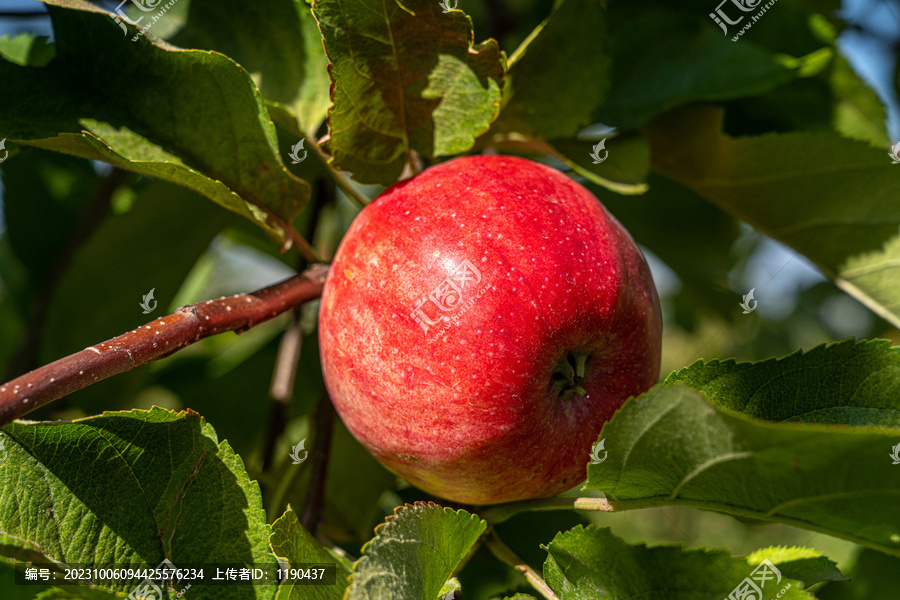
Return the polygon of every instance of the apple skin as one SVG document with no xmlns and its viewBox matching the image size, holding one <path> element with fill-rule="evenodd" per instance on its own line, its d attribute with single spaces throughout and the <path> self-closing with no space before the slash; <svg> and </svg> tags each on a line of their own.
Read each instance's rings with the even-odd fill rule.
<svg viewBox="0 0 900 600">
<path fill-rule="evenodd" d="M 462 503 L 482 505 L 558 495 L 584 480 L 590 452 L 603 425 L 628 397 L 643 393 L 658 381 L 661 349 L 661 318 L 658 297 L 648 266 L 629 234 L 587 189 L 552 168 L 525 159 L 506 156 L 471 156 L 446 161 L 391 187 L 358 215 L 343 239 L 328 274 L 321 301 L 319 331 L 323 372 L 334 406 L 351 433 L 387 468 L 432 495 Z M 580 356 L 583 378 L 569 382 Z"/>
</svg>

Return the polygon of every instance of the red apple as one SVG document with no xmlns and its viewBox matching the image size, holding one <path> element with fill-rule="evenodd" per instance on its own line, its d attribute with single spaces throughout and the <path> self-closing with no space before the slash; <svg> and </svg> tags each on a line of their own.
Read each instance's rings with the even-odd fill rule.
<svg viewBox="0 0 900 600">
<path fill-rule="evenodd" d="M 329 272 L 322 297 L 319 325 L 322 364 L 327 387 L 338 412 L 351 433 L 385 466 L 428 493 L 462 503 L 487 504 L 558 495 L 584 480 L 591 449 L 603 425 L 628 397 L 642 393 L 658 381 L 661 346 L 661 319 L 658 298 L 647 264 L 629 234 L 587 189 L 552 168 L 524 159 L 505 156 L 471 156 L 447 161 L 393 186 L 359 214 L 342 241 Z"/>
</svg>

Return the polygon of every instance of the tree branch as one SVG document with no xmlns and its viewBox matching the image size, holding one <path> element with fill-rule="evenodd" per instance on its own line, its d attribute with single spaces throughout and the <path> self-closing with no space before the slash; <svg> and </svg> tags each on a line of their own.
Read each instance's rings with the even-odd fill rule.
<svg viewBox="0 0 900 600">
<path fill-rule="evenodd" d="M 328 267 L 320 264 L 284 281 L 258 291 L 182 307 L 175 312 L 108 341 L 95 345 L 39 368 L 0 386 L 0 427 L 45 404 L 104 379 L 170 355 L 180 349 L 207 337 L 227 331 L 242 332 L 320 296 Z"/>
<path fill-rule="evenodd" d="M 268 472 L 273 465 L 274 453 L 277 442 L 283 434 L 289 415 L 289 409 L 294 393 L 294 382 L 302 348 L 303 331 L 301 325 L 301 310 L 298 308 L 293 311 L 292 318 L 285 330 L 280 343 L 269 394 L 271 398 L 269 420 L 266 437 L 264 442 L 262 466 L 263 472 Z M 326 185 L 319 185 L 312 206 L 306 238 L 314 241 L 316 231 L 324 206 L 333 203 L 335 199 L 334 187 Z M 296 272 L 304 270 L 309 264 L 305 256 L 301 253 L 297 259 Z M 264 495 L 266 491 L 266 479 L 260 479 L 260 488 Z M 318 249 L 321 256 L 330 256 L 329 252 Z"/>
<path fill-rule="evenodd" d="M 269 421 L 267 428 L 267 434 L 264 442 L 262 468 L 265 473 L 273 466 L 275 448 L 278 440 L 283 434 L 289 415 L 289 408 L 294 392 L 294 383 L 302 347 L 302 331 L 300 323 L 300 315 L 298 310 L 294 310 L 291 321 L 285 331 L 280 342 L 276 362 L 269 393 L 271 399 Z M 260 484 L 261 490 L 265 489 L 261 480 Z"/>
<path fill-rule="evenodd" d="M 485 544 L 490 551 L 500 560 L 522 573 L 526 580 L 547 600 L 560 600 L 543 578 L 520 558 L 507 546 L 500 540 L 495 531 L 490 530 L 484 539 Z"/>
<path fill-rule="evenodd" d="M 330 397 L 324 391 L 312 415 L 312 420 L 315 430 L 314 445 L 312 450 L 313 468 L 311 480 L 300 521 L 303 526 L 311 535 L 315 537 L 324 504 L 325 488 L 325 481 L 333 433 L 335 412 Z"/>
<path fill-rule="evenodd" d="M 352 184 L 346 176 L 330 163 L 329 156 L 322 151 L 319 144 L 324 142 L 327 138 L 327 136 L 318 142 L 304 138 L 311 142 L 307 145 L 316 153 L 324 166 L 326 172 L 331 178 L 335 184 L 346 196 L 357 204 L 361 208 L 365 208 L 371 201 L 359 192 Z"/>
<path fill-rule="evenodd" d="M 272 210 L 267 207 L 260 205 L 254 205 L 261 209 L 271 219 L 279 225 L 303 257 L 310 263 L 321 263 L 323 260 L 316 251 L 302 235 L 294 228 L 292 224 L 284 220 Z M 290 244 L 285 244 L 282 251 L 289 249 Z"/>
<path fill-rule="evenodd" d="M 496 524 L 505 521 L 517 513 L 525 511 L 576 510 L 614 512 L 615 511 L 606 498 L 595 498 L 551 497 L 496 505 L 477 511 L 479 515 L 489 523 Z"/>
</svg>

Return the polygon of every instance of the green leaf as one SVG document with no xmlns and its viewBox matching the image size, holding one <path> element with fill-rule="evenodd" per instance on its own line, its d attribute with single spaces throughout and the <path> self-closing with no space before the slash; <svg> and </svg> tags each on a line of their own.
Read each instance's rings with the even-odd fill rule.
<svg viewBox="0 0 900 600">
<path fill-rule="evenodd" d="M 136 194 L 132 208 L 123 214 L 112 214 L 105 218 L 69 258 L 68 268 L 59 280 L 50 305 L 41 348 L 41 362 L 48 362 L 132 329 L 168 312 L 168 307 L 188 273 L 216 235 L 234 218 L 227 212 L 207 202 L 189 190 L 163 182 L 150 182 Z M 158 307 L 152 314 L 144 314 L 139 302 L 153 288 Z M 111 273 L 117 280 L 114 294 L 98 295 L 97 290 L 109 289 Z M 32 222 L 21 231 L 34 231 L 41 223 Z M 83 302 L 89 299 L 91 310 L 86 312 Z"/>
<path fill-rule="evenodd" d="M 250 3 L 239 0 L 191 0 L 187 23 L 172 41 L 182 47 L 216 50 L 232 58 L 250 73 L 268 103 L 273 114 L 283 116 L 283 124 L 295 135 L 313 136 L 323 120 L 330 104 L 327 65 L 320 32 L 309 7 L 303 0 L 273 0 L 263 3 Z"/>
<path fill-rule="evenodd" d="M 461 586 L 459 581 L 457 578 L 453 577 L 446 582 L 438 592 L 438 600 L 443 600 L 446 598 L 450 600 L 455 599 L 457 592 L 461 593 Z"/>
<path fill-rule="evenodd" d="M 498 131 L 513 131 L 546 139 L 574 136 L 580 128 L 590 123 L 591 115 L 604 100 L 610 83 L 611 61 L 606 25 L 605 9 L 595 0 L 558 0 L 551 15 L 541 23 L 511 57 L 504 94 L 504 106 L 494 128 Z"/>
<path fill-rule="evenodd" d="M 2 206 L 10 246 L 27 270 L 31 288 L 36 292 L 45 285 L 45 280 L 52 272 L 55 264 L 71 252 L 63 253 L 77 229 L 82 237 L 87 227 L 86 218 L 79 219 L 97 189 L 99 178 L 95 169 L 88 161 L 50 152 L 30 150 L 21 153 L 5 162 L 2 177 L 4 189 Z M 40 237 L 33 234 L 38 229 L 43 233 Z"/>
<path fill-rule="evenodd" d="M 325 488 L 325 512 L 328 529 L 344 526 L 361 544 L 371 538 L 373 528 L 381 515 L 378 502 L 383 493 L 396 485 L 396 477 L 382 466 L 348 431 L 339 418 L 334 425 L 334 436 L 331 444 Z"/>
<path fill-rule="evenodd" d="M 848 582 L 838 581 L 829 584 L 815 594 L 821 600 L 867 600 L 893 597 L 900 586 L 900 559 L 864 547 L 859 553 L 855 562 L 848 572 Z"/>
<path fill-rule="evenodd" d="M 843 425 L 900 427 L 900 349 L 883 340 L 856 342 L 851 339 L 840 343 L 820 346 L 805 353 L 799 352 L 783 358 L 751 363 L 738 363 L 734 360 L 699 362 L 666 377 L 665 385 L 686 384 L 719 406 L 757 419 Z"/>
<path fill-rule="evenodd" d="M 54 588 L 41 593 L 34 598 L 34 600 L 74 600 L 82 598 L 84 597 L 65 590 L 64 589 Z"/>
<path fill-rule="evenodd" d="M 0 290 L 0 339 L 5 340 L 0 346 L 0 368 L 7 372 L 20 372 L 12 366 L 12 361 L 21 362 L 21 353 L 15 340 L 20 340 L 29 333 L 25 319 L 33 292 L 29 288 L 27 271 L 16 257 L 10 247 L 8 236 L 3 234 L 0 238 L 0 269 L 3 273 L 3 284 Z"/>
<path fill-rule="evenodd" d="M 747 560 L 751 565 L 758 565 L 767 559 L 777 565 L 782 574 L 786 577 L 800 581 L 806 587 L 824 581 L 841 581 L 849 579 L 837 567 L 835 563 L 824 556 L 818 551 L 810 548 L 775 546 L 760 549 L 748 555 Z"/>
<path fill-rule="evenodd" d="M 548 557 L 544 565 L 544 578 L 562 600 L 613 600 L 619 598 L 640 598 L 644 600 L 696 600 L 710 598 L 725 598 L 746 578 L 750 578 L 760 564 L 751 560 L 731 557 L 725 552 L 716 550 L 686 549 L 679 546 L 659 546 L 650 548 L 643 544 L 633 545 L 625 543 L 606 528 L 580 527 L 559 533 L 547 547 Z M 776 592 L 788 588 L 778 597 L 782 600 L 807 600 L 807 594 L 800 589 L 797 581 L 791 581 L 786 573 L 777 574 L 769 570 L 761 588 L 768 598 L 774 598 Z M 830 566 L 820 575 L 825 578 L 835 571 L 831 561 L 824 561 Z M 774 557 L 769 559 L 780 572 L 781 564 Z M 794 560 L 818 561 L 816 558 L 790 557 Z M 800 570 L 795 563 L 792 570 Z"/>
<path fill-rule="evenodd" d="M 835 129 L 846 137 L 868 142 L 877 146 L 887 147 L 891 145 L 886 129 L 886 114 L 884 106 L 875 91 L 860 78 L 842 55 L 835 51 L 828 79 L 833 88 L 836 99 L 834 113 Z"/>
<path fill-rule="evenodd" d="M 0 596 L 5 600 L 34 600 L 35 596 L 42 591 L 50 589 L 49 586 L 39 584 L 24 586 L 16 583 L 16 571 L 14 567 L 0 562 Z M 2 534 L 0 534 L 0 540 L 2 540 Z"/>
<path fill-rule="evenodd" d="M 778 18 L 769 18 L 754 24 L 752 44 L 768 47 L 786 67 L 798 69 L 799 76 L 810 78 L 795 81 L 763 96 L 749 97 L 743 100 L 741 109 L 734 115 L 734 105 L 728 107 L 730 132 L 743 131 L 739 127 L 746 124 L 745 119 L 759 120 L 755 131 L 835 129 L 846 136 L 884 146 L 887 141 L 885 110 L 877 94 L 854 71 L 835 43 L 840 32 L 834 13 L 840 8 L 837 2 L 813 4 L 791 4 L 779 3 Z M 764 130 L 760 125 L 769 125 Z"/>
<path fill-rule="evenodd" d="M 696 326 L 696 313 L 709 309 L 730 320 L 737 305 L 735 297 L 728 284 L 728 275 L 737 262 L 732 250 L 741 233 L 737 221 L 690 190 L 666 178 L 653 174 L 648 178 L 649 190 L 639 198 L 623 196 L 592 186 L 588 187 L 625 227 L 638 243 L 651 251 L 677 274 L 682 285 L 678 295 L 689 308 L 688 314 L 682 314 L 676 302 L 675 318 L 686 330 Z"/>
<path fill-rule="evenodd" d="M 21 65 L 42 66 L 48 63 L 55 56 L 56 46 L 49 43 L 48 36 L 37 36 L 27 33 L 21 33 L 12 38 L 9 34 L 0 36 L 0 56 L 11 62 Z"/>
<path fill-rule="evenodd" d="M 0 465 L 0 530 L 39 548 L 46 561 L 63 564 L 106 563 L 154 568 L 166 556 L 174 563 L 243 563 L 274 568 L 276 562 L 268 547 L 269 527 L 265 521 L 258 485 L 248 479 L 241 460 L 225 442 L 219 442 L 211 426 L 194 412 L 173 413 L 156 408 L 150 411 L 119 412 L 67 422 L 14 422 L 0 430 L 7 458 Z M 197 598 L 254 599 L 273 598 L 275 586 L 225 586 L 196 589 Z M 133 586 L 106 584 L 99 586 L 103 593 L 129 593 Z M 5 556 L 14 555 L 4 546 Z"/>
<path fill-rule="evenodd" d="M 812 259 L 835 284 L 896 326 L 900 326 L 900 212 L 900 179 L 885 150 L 829 133 L 796 133 L 732 139 L 721 132 L 721 110 L 708 107 L 692 107 L 666 114 L 644 130 L 651 143 L 654 169 L 690 188 L 729 213 Z"/>
<path fill-rule="evenodd" d="M 52 588 L 37 595 L 33 600 L 120 600 L 125 594 L 114 594 L 102 589 L 83 586 L 78 587 L 74 586 L 62 586 L 57 588 Z"/>
<path fill-rule="evenodd" d="M 330 136 L 327 145 L 336 166 L 352 173 L 355 180 L 366 183 L 393 184 L 399 176 L 412 150 L 429 157 L 459 154 L 471 148 L 476 138 L 488 129 L 498 112 L 504 67 L 503 57 L 494 40 L 473 47 L 472 22 L 460 11 L 443 12 L 439 3 L 431 0 L 408 0 L 389 2 L 370 0 L 321 0 L 316 2 L 314 12 L 324 38 L 332 85 L 331 96 L 333 104 L 328 113 Z"/>
<path fill-rule="evenodd" d="M 321 586 L 281 584 L 274 600 L 342 600 L 350 572 L 310 535 L 300 523 L 293 509 L 289 507 L 285 513 L 272 526 L 273 531 L 270 541 L 275 555 L 288 561 L 291 565 L 332 563 L 336 564 L 336 585 Z"/>
<path fill-rule="evenodd" d="M 648 189 L 647 180 L 650 169 L 650 154 L 649 145 L 643 137 L 636 135 L 605 138 L 601 140 L 584 141 L 577 139 L 559 139 L 548 142 L 552 147 L 554 154 L 580 175 L 593 182 L 619 194 L 644 194 Z M 603 141 L 602 148 L 596 145 Z"/>
<path fill-rule="evenodd" d="M 364 554 L 356 564 L 346 600 L 435 600 L 439 591 L 474 546 L 486 529 L 486 522 L 464 510 L 454 511 L 429 502 L 395 508 L 395 514 L 376 529 L 376 536 L 363 547 Z"/>
<path fill-rule="evenodd" d="M 188 406 L 202 414 L 244 459 L 253 474 L 253 467 L 258 465 L 260 442 L 265 435 L 269 415 L 267 410 L 247 410 L 247 399 L 255 397 L 256 393 L 270 384 L 273 365 L 277 360 L 278 336 L 284 329 L 286 323 L 275 321 L 268 325 L 264 324 L 220 345 L 195 346 L 192 353 L 179 352 L 166 361 L 164 368 L 156 367 L 144 381 L 145 385 L 158 385 L 177 397 L 182 406 Z M 232 353 L 234 363 L 223 367 L 226 352 Z M 299 374 L 298 381 L 307 381 Z M 303 353 L 307 353 L 307 346 L 303 345 Z"/>
<path fill-rule="evenodd" d="M 40 548 L 35 544 L 19 537 L 8 535 L 4 533 L 0 533 L 0 558 L 6 558 L 13 559 L 20 562 L 41 562 L 43 555 Z M 6 440 L 0 432 L 0 462 L 5 461 L 9 456 L 6 446 Z"/>
<path fill-rule="evenodd" d="M 610 11 L 610 29 L 613 33 L 613 54 L 616 67 L 609 98 L 595 114 L 596 120 L 623 129 L 633 128 L 644 123 L 654 116 L 672 107 L 696 102 L 722 100 L 763 94 L 794 78 L 795 74 L 780 64 L 772 54 L 752 44 L 734 43 L 723 34 L 705 14 L 686 14 L 667 9 L 626 5 Z"/>
<path fill-rule="evenodd" d="M 589 464 L 586 489 L 603 490 L 616 510 L 668 505 L 689 506 L 768 521 L 780 522 L 836 536 L 900 556 L 900 513 L 895 509 L 900 495 L 900 470 L 893 466 L 889 455 L 900 429 L 795 423 L 770 423 L 716 407 L 695 391 L 681 384 L 665 388 L 657 387 L 625 404 L 601 432 L 609 458 L 601 464 Z M 821 393 L 822 384 L 800 389 L 785 387 L 782 398 L 785 403 L 810 403 L 802 398 Z"/>
<path fill-rule="evenodd" d="M 21 67 L 0 59 L 0 75 L 7 89 L 0 99 L 0 136 L 16 142 L 103 161 L 131 170 L 192 188 L 230 210 L 254 220 L 284 239 L 284 228 L 300 213 L 309 196 L 309 185 L 290 174 L 281 162 L 274 129 L 260 94 L 247 73 L 226 56 L 213 52 L 180 50 L 142 37 L 134 42 L 98 7 L 76 0 L 47 0 L 56 38 L 57 56 L 44 68 Z"/>
</svg>

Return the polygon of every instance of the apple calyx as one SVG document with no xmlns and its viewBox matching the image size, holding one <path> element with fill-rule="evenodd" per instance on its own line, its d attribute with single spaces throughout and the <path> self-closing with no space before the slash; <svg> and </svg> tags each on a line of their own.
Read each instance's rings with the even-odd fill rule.
<svg viewBox="0 0 900 600">
<path fill-rule="evenodd" d="M 586 365 L 590 353 L 583 351 L 570 351 L 559 360 L 551 377 L 551 384 L 554 388 L 559 399 L 566 399 L 575 394 L 586 397 L 588 393 L 583 387 Z"/>
</svg>

